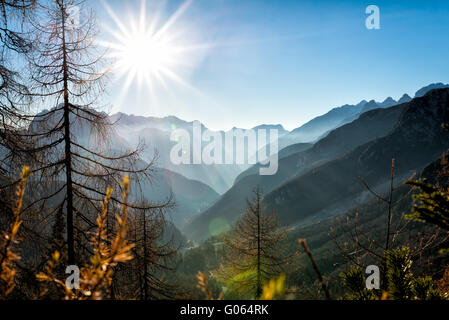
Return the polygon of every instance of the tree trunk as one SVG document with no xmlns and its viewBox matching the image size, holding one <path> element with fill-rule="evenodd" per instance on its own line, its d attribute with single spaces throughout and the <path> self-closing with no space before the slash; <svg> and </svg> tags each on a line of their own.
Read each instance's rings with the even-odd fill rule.
<svg viewBox="0 0 449 320">
<path fill-rule="evenodd" d="M 148 254 L 147 249 L 147 237 L 146 222 L 146 218 L 145 211 L 142 212 L 143 216 L 143 250 L 144 248 L 143 256 L 144 254 L 143 261 L 143 265 L 144 271 L 143 278 L 144 284 L 143 282 L 144 288 L 144 300 L 148 300 L 148 284 L 147 263 L 148 259 L 147 254 Z"/>
<path fill-rule="evenodd" d="M 256 298 L 260 298 L 262 294 L 261 273 L 261 242 L 260 221 L 260 199 L 257 199 L 257 283 L 256 294 Z"/>
<path fill-rule="evenodd" d="M 66 197 L 67 203 L 66 207 L 67 221 L 67 231 L 68 265 L 76 265 L 74 245 L 73 214 L 74 210 L 73 205 L 72 166 L 71 148 L 70 125 L 70 108 L 69 101 L 68 78 L 67 55 L 65 33 L 65 24 L 66 14 L 64 6 L 61 5 L 62 25 L 62 38 L 63 60 L 63 78 L 64 100 L 64 106 L 63 110 L 64 114 L 64 127 L 65 157 L 66 183 Z"/>
</svg>

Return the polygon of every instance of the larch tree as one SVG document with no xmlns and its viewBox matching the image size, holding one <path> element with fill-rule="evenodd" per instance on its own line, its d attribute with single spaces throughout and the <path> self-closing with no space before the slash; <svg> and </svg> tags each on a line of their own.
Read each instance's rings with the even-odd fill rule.
<svg viewBox="0 0 449 320">
<path fill-rule="evenodd" d="M 170 272 L 175 272 L 175 261 L 177 250 L 180 244 L 176 244 L 176 240 L 170 233 L 170 227 L 165 219 L 164 209 L 153 209 L 146 211 L 134 211 L 130 218 L 131 223 L 129 232 L 130 236 L 130 241 L 134 242 L 133 253 L 135 259 L 129 263 L 123 266 L 117 275 L 120 280 L 127 282 L 120 287 L 132 290 L 126 295 L 133 298 L 142 300 L 165 299 L 173 299 L 177 292 L 177 287 L 164 280 Z"/>
<path fill-rule="evenodd" d="M 65 0 L 53 0 L 40 4 L 31 21 L 36 35 L 33 41 L 33 51 L 29 57 L 32 80 L 30 88 L 33 95 L 40 104 L 48 108 L 35 115 L 29 127 L 27 135 L 41 153 L 32 166 L 35 179 L 44 182 L 46 191 L 35 196 L 28 207 L 49 205 L 51 209 L 45 211 L 45 219 L 63 210 L 66 222 L 67 264 L 72 265 L 82 262 L 76 251 L 89 253 L 88 234 L 95 226 L 94 220 L 97 212 L 101 211 L 101 204 L 107 186 L 113 187 L 114 191 L 110 198 L 110 207 L 125 205 L 120 199 L 121 187 L 120 183 L 122 175 L 127 174 L 133 185 L 132 190 L 143 179 L 151 179 L 153 162 L 145 163 L 138 158 L 143 146 L 139 146 L 134 150 L 123 150 L 114 145 L 113 130 L 106 113 L 102 112 L 102 99 L 110 66 L 101 47 L 96 43 L 97 29 L 98 25 L 93 12 L 85 5 L 85 1 Z M 125 204 L 131 209 L 146 210 L 165 207 L 168 202 L 140 206 L 136 201 Z M 69 12 L 75 5 L 80 16 L 75 23 L 70 17 Z"/>
<path fill-rule="evenodd" d="M 26 77 L 23 71 L 26 60 L 26 56 L 32 49 L 32 44 L 29 37 L 27 20 L 34 10 L 34 0 L 1 0 L 0 5 L 0 135 L 0 231 L 5 231 L 14 220 L 13 214 L 16 196 L 16 190 L 20 183 L 20 173 L 22 168 L 31 161 L 34 155 L 32 146 L 23 134 L 30 120 L 30 109 L 32 98 L 29 94 Z M 19 238 L 24 239 L 22 232 L 23 227 Z M 20 262 L 15 260 L 15 264 Z"/>
<path fill-rule="evenodd" d="M 20 172 L 16 168 L 21 166 L 29 154 L 25 145 L 25 140 L 21 137 L 20 133 L 28 119 L 27 114 L 31 101 L 25 79 L 21 75 L 21 71 L 24 61 L 25 55 L 31 50 L 32 46 L 27 31 L 26 22 L 34 7 L 35 0 L 4 0 L 0 2 L 0 43 L 1 47 L 0 54 L 0 172 L 4 178 L 16 177 Z M 0 187 L 8 182 L 6 180 L 1 182 Z"/>
<path fill-rule="evenodd" d="M 238 290 L 249 290 L 258 299 L 262 294 L 263 286 L 266 281 L 280 274 L 285 266 L 290 262 L 291 255 L 288 252 L 288 248 L 286 243 L 287 233 L 286 229 L 281 227 L 276 215 L 274 212 L 269 214 L 264 213 L 264 206 L 262 192 L 258 187 L 253 192 L 253 200 L 247 200 L 247 207 L 246 211 L 236 223 L 229 236 L 224 238 L 225 262 L 220 271 L 223 277 L 235 285 Z"/>
</svg>

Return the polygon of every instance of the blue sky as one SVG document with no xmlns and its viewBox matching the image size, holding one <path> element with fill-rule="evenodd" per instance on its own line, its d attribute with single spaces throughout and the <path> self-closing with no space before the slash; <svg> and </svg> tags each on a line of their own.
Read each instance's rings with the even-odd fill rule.
<svg viewBox="0 0 449 320">
<path fill-rule="evenodd" d="M 133 82 L 125 93 L 121 95 L 126 77 L 112 79 L 109 89 L 109 98 L 113 112 L 119 111 L 131 114 L 158 116 L 175 115 L 186 120 L 200 120 L 212 129 L 228 129 L 234 126 L 248 128 L 263 123 L 280 123 L 288 129 L 293 129 L 334 107 L 348 103 L 354 104 L 363 99 L 383 100 L 388 96 L 398 99 L 404 92 L 412 95 L 420 88 L 432 82 L 449 82 L 449 0 L 418 1 L 402 0 L 375 1 L 314 0 L 306 1 L 194 0 L 167 31 L 178 35 L 181 45 L 199 45 L 197 50 L 180 57 L 185 65 L 176 71 L 189 87 L 167 80 L 164 86 L 155 82 L 153 95 L 149 95 L 146 87 Z M 160 27 L 185 2 L 176 0 L 146 0 L 149 24 L 155 12 L 160 14 Z M 140 1 L 107 0 L 108 5 L 125 25 L 140 14 Z M 111 40 L 110 30 L 119 28 L 98 0 L 95 7 L 99 19 L 104 26 L 102 38 Z M 365 8 L 372 3 L 380 8 L 381 30 L 368 30 L 365 26 Z"/>
</svg>

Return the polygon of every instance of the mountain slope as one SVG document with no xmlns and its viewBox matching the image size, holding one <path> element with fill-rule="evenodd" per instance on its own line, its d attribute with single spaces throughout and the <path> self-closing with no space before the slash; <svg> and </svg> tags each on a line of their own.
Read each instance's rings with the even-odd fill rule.
<svg viewBox="0 0 449 320">
<path fill-rule="evenodd" d="M 293 130 L 282 138 L 279 143 L 281 149 L 291 144 L 302 142 L 313 142 L 319 140 L 332 130 L 340 126 L 353 121 L 365 112 L 379 108 L 387 108 L 411 101 L 412 99 L 408 94 L 404 94 L 397 102 L 392 97 L 388 97 L 382 102 L 377 102 L 374 100 L 367 101 L 363 100 L 359 103 L 355 105 L 346 105 L 331 109 L 330 111 L 323 115 L 316 117 L 300 127 Z M 428 92 L 434 89 L 449 87 L 449 85 L 441 83 L 434 83 L 420 89 L 416 92 L 415 97 L 422 97 Z"/>
<path fill-rule="evenodd" d="M 415 94 L 415 98 L 417 97 L 421 97 L 428 93 L 430 91 L 436 89 L 449 88 L 449 84 L 444 84 L 440 82 L 438 83 L 433 83 L 418 90 Z"/>
<path fill-rule="evenodd" d="M 406 176 L 421 169 L 428 163 L 437 157 L 449 147 L 449 137 L 440 124 L 449 122 L 449 89 L 439 89 L 431 91 L 422 98 L 417 98 L 406 104 L 406 106 L 393 130 L 386 136 L 370 142 L 357 148 L 343 157 L 325 164 L 294 178 L 266 196 L 268 208 L 276 210 L 284 223 L 295 223 L 326 209 L 347 199 L 351 199 L 365 191 L 358 177 L 362 176 L 372 186 L 381 185 L 388 177 L 392 157 L 396 162 L 395 171 L 397 177 Z"/>
<path fill-rule="evenodd" d="M 173 116 L 161 118 L 136 116 L 121 113 L 110 116 L 111 121 L 116 123 L 116 130 L 119 136 L 126 140 L 128 145 L 135 147 L 141 142 L 145 144 L 146 149 L 143 155 L 143 159 L 148 162 L 153 158 L 156 149 L 158 157 L 157 164 L 161 167 L 180 174 L 190 179 L 197 180 L 209 185 L 215 190 L 220 193 L 224 193 L 233 184 L 236 177 L 250 166 L 246 164 L 223 164 L 219 165 L 213 164 L 208 165 L 203 163 L 199 164 L 184 164 L 174 165 L 170 158 L 170 152 L 177 142 L 170 141 L 170 136 L 173 130 L 178 129 L 185 129 L 193 139 L 193 122 L 188 122 Z M 253 128 L 256 130 L 261 129 L 265 130 L 278 129 L 279 138 L 288 133 L 281 125 L 276 125 L 264 124 Z M 225 131 L 216 131 L 221 137 L 225 136 Z M 208 129 L 202 124 L 200 124 L 202 132 Z M 202 151 L 207 144 L 209 142 L 202 142 Z M 224 149 L 226 144 L 222 143 L 222 154 L 225 154 Z M 190 155 L 194 154 L 191 146 Z M 245 152 L 247 147 L 245 143 Z"/>
<path fill-rule="evenodd" d="M 162 169 L 156 168 L 154 175 L 154 185 L 145 185 L 143 192 L 147 198 L 146 199 L 160 201 L 167 197 L 172 192 L 176 204 L 175 208 L 168 212 L 169 217 L 178 228 L 182 228 L 191 218 L 197 215 L 208 207 L 219 198 L 219 194 L 207 185 L 199 181 L 189 179 L 179 174 L 166 169 Z"/>
<path fill-rule="evenodd" d="M 282 149 L 290 144 L 304 142 L 312 142 L 314 141 L 326 132 L 340 126 L 346 118 L 358 116 L 363 106 L 368 102 L 364 100 L 356 105 L 346 105 L 332 109 L 328 112 L 311 120 L 300 127 L 293 130 L 279 141 L 279 148 Z"/>
<path fill-rule="evenodd" d="M 356 147 L 386 134 L 393 128 L 407 104 L 403 104 L 387 109 L 378 109 L 370 111 L 360 116 L 357 120 L 333 130 L 325 137 L 311 147 L 307 146 L 305 150 L 292 154 L 287 152 L 285 157 L 280 157 L 278 172 L 272 176 L 259 176 L 257 165 L 240 174 L 232 188 L 221 197 L 212 207 L 205 211 L 185 227 L 184 232 L 192 239 L 202 239 L 208 236 L 209 224 L 219 221 L 223 224 L 223 228 L 232 224 L 237 217 L 242 213 L 245 207 L 245 199 L 257 184 L 263 188 L 265 193 L 270 192 L 297 175 L 311 171 L 315 168 L 335 158 L 342 156 Z M 279 154 L 283 153 L 282 149 Z"/>
<path fill-rule="evenodd" d="M 339 271 L 342 271 L 340 266 L 344 266 L 346 262 L 341 255 L 341 251 L 336 246 L 334 240 L 329 236 L 330 228 L 339 229 L 337 218 L 344 222 L 349 215 L 354 222 L 354 218 L 357 214 L 357 226 L 359 234 L 363 234 L 365 239 L 369 238 L 378 243 L 385 243 L 385 218 L 388 211 L 387 205 L 374 198 L 366 201 L 356 206 L 337 216 L 322 220 L 306 226 L 297 227 L 291 232 L 290 237 L 293 241 L 299 238 L 307 238 L 308 244 L 313 251 L 320 269 L 323 273 L 332 272 L 338 277 Z M 432 235 L 438 235 L 437 227 L 430 224 L 420 222 L 408 221 L 405 231 L 395 238 L 393 245 L 397 246 L 408 243 L 418 245 L 417 242 L 422 241 L 423 234 Z M 395 230 L 399 224 L 403 213 L 411 213 L 412 205 L 414 201 L 410 192 L 410 187 L 405 185 L 401 185 L 396 188 L 394 195 L 394 203 L 397 203 L 392 209 L 392 225 Z M 432 184 L 438 182 L 442 187 L 447 187 L 449 181 L 447 177 L 439 176 L 439 172 L 441 172 L 441 158 L 439 158 L 426 166 L 418 175 L 418 177 L 427 179 Z M 352 241 L 349 236 L 340 230 L 336 230 L 334 234 L 340 243 L 348 242 Z M 447 264 L 448 257 L 437 255 L 437 259 L 445 259 L 443 266 Z M 387 188 L 381 191 L 382 195 L 386 196 Z M 431 251 L 437 251 L 434 247 Z M 423 259 L 424 264 L 428 262 Z"/>
<path fill-rule="evenodd" d="M 151 181 L 144 180 L 137 184 L 134 180 L 132 182 L 130 198 L 134 200 L 141 200 L 142 196 L 149 201 L 162 201 L 172 194 L 177 206 L 172 210 L 169 213 L 177 227 L 182 226 L 187 220 L 196 215 L 209 206 L 219 197 L 218 193 L 210 187 L 202 182 L 187 178 L 170 170 L 153 167 L 153 172 L 151 172 Z M 74 122 L 72 126 L 73 139 L 91 149 L 106 155 L 119 155 L 125 152 L 129 153 L 134 147 L 129 145 L 126 140 L 119 135 L 116 130 L 111 129 L 106 134 L 105 140 L 99 140 L 96 131 L 91 129 L 91 125 L 85 120 Z M 62 115 L 62 111 L 57 111 L 46 119 L 46 124 L 56 124 Z M 38 123 L 32 121 L 28 129 L 30 133 L 40 132 L 42 124 Z M 143 128 L 152 136 L 159 134 L 163 135 L 165 131 L 162 131 L 157 128 Z M 147 162 L 138 158 L 135 164 L 136 168 L 143 168 L 147 166 Z M 52 191 L 48 182 L 43 191 L 48 193 Z M 62 175 L 57 179 L 63 182 L 66 176 Z M 57 152 L 53 155 L 55 158 L 63 156 Z M 76 150 L 82 154 L 83 150 Z M 48 139 L 55 139 L 53 136 Z M 76 175 L 72 178 L 77 179 Z M 96 112 L 94 109 L 90 112 Z M 181 123 L 180 119 L 177 123 Z"/>
</svg>

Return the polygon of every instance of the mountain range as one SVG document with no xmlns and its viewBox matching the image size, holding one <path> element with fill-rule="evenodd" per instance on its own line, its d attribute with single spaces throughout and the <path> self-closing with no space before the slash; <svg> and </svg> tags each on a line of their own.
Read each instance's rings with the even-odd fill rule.
<svg viewBox="0 0 449 320">
<path fill-rule="evenodd" d="M 435 113 L 433 108 L 439 108 L 444 112 L 445 94 L 449 85 L 435 83 L 418 90 L 414 99 L 405 94 L 397 101 L 389 97 L 382 102 L 364 100 L 355 105 L 346 105 L 332 109 L 328 112 L 291 131 L 287 131 L 279 124 L 262 124 L 252 129 L 277 129 L 279 133 L 279 170 L 274 176 L 262 176 L 258 174 L 260 165 L 173 165 L 169 158 L 170 151 L 175 142 L 170 141 L 170 135 L 173 130 L 181 128 L 191 133 L 193 123 L 171 116 L 162 118 L 137 116 L 120 113 L 109 116 L 110 122 L 115 124 L 107 152 L 117 152 L 132 149 L 144 142 L 146 148 L 141 158 L 142 163 L 149 162 L 157 155 L 153 184 L 143 184 L 142 191 L 148 200 L 159 201 L 172 195 L 178 205 L 168 214 L 173 222 L 191 239 L 200 240 L 229 228 L 245 207 L 245 200 L 255 186 L 259 185 L 264 189 L 268 210 L 276 210 L 284 223 L 296 223 L 321 217 L 346 209 L 367 198 L 356 176 L 363 175 L 376 187 L 382 186 L 387 176 L 387 167 L 392 157 L 397 157 L 398 173 L 402 177 L 422 167 L 443 151 L 446 145 L 438 128 L 445 116 L 445 112 Z M 87 126 L 78 125 L 74 132 L 78 141 L 91 146 L 95 143 Z M 436 137 L 417 144 L 421 135 L 426 135 L 423 128 Z M 418 148 L 426 151 L 419 155 L 412 154 Z M 205 125 L 201 124 L 202 131 L 207 129 Z M 32 122 L 29 129 L 34 130 Z"/>
<path fill-rule="evenodd" d="M 257 184 L 264 189 L 267 210 L 277 212 L 282 222 L 289 224 L 305 223 L 318 220 L 343 211 L 366 200 L 370 196 L 359 179 L 361 175 L 374 189 L 381 188 L 388 181 L 392 158 L 395 158 L 397 182 L 400 183 L 406 178 L 440 156 L 449 146 L 449 138 L 440 125 L 449 121 L 449 88 L 434 89 L 435 85 L 431 85 L 423 97 L 420 90 L 413 100 L 388 107 L 381 107 L 367 111 L 351 122 L 332 130 L 317 142 L 296 153 L 289 153 L 279 159 L 279 170 L 275 176 L 260 176 L 255 173 L 255 166 L 240 174 L 235 183 L 216 203 L 194 219 L 183 229 L 189 239 L 200 240 L 226 230 L 244 210 L 246 198 Z M 388 99 L 387 104 L 394 103 Z M 408 101 L 406 96 L 402 101 Z"/>
<path fill-rule="evenodd" d="M 186 129 L 191 135 L 193 122 L 186 121 L 173 116 L 162 117 L 164 118 L 137 116 L 118 113 L 110 116 L 111 123 L 115 123 L 117 135 L 130 146 L 135 147 L 141 142 L 145 143 L 146 148 L 142 159 L 146 161 L 151 161 L 155 154 L 154 150 L 157 149 L 158 161 L 158 166 L 178 173 L 190 179 L 201 181 L 221 194 L 225 193 L 232 186 L 239 175 L 251 166 L 249 165 L 218 165 L 187 164 L 173 165 L 169 158 L 170 151 L 176 142 L 169 141 L 171 132 L 176 129 Z M 279 151 L 297 143 L 314 143 L 324 137 L 331 131 L 358 118 L 361 114 L 374 109 L 385 108 L 411 101 L 412 97 L 405 94 L 397 101 L 390 97 L 386 98 L 383 102 L 369 101 L 364 100 L 355 105 L 346 105 L 332 109 L 328 112 L 311 120 L 303 125 L 291 131 L 286 130 L 279 124 L 263 124 L 250 129 L 277 129 L 279 137 Z M 420 89 L 416 92 L 415 97 L 419 97 L 430 90 L 449 86 L 442 83 L 435 83 Z M 206 125 L 200 124 L 203 131 L 207 129 Z M 216 131 L 223 135 L 225 131 Z"/>
</svg>

